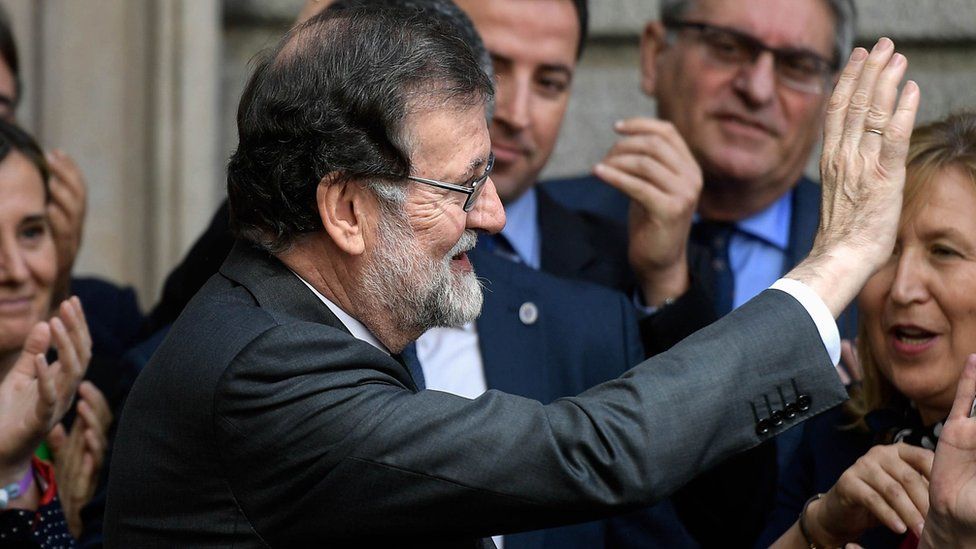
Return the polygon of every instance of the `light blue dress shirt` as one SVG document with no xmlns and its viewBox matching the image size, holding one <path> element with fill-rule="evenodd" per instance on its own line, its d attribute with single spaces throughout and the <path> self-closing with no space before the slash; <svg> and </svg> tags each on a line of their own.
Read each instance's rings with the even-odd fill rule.
<svg viewBox="0 0 976 549">
<path fill-rule="evenodd" d="M 790 191 L 764 210 L 737 223 L 729 245 L 729 258 L 735 282 L 734 286 L 733 307 L 737 308 L 770 286 L 784 274 L 789 243 L 793 191 Z"/>
</svg>

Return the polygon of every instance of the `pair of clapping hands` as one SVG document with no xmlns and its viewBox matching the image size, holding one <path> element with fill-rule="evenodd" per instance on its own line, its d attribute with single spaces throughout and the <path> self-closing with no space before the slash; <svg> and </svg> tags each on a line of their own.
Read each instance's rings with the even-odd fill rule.
<svg viewBox="0 0 976 549">
<path fill-rule="evenodd" d="M 46 439 L 52 451 L 59 496 L 70 531 L 77 537 L 81 531 L 80 509 L 92 498 L 107 444 L 107 430 L 113 418 L 108 405 L 100 392 L 90 383 L 81 381 L 91 358 L 91 338 L 80 300 L 73 297 L 61 303 L 50 320 L 40 322 L 34 326 L 28 336 L 18 359 L 0 383 L 0 475 L 5 477 L 18 476 L 27 468 L 36 449 Z M 71 406 L 76 393 L 79 397 L 76 419 L 69 434 L 59 422 Z M 40 497 L 38 489 L 34 488 L 21 504 L 27 508 L 36 508 Z M 53 363 L 47 363 L 46 354 L 53 345 L 59 358 Z"/>
</svg>

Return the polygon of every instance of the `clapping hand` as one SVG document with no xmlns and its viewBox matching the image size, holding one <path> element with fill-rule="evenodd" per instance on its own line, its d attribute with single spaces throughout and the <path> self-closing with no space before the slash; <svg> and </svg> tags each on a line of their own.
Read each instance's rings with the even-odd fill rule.
<svg viewBox="0 0 976 549">
<path fill-rule="evenodd" d="M 70 532 L 77 539 L 82 531 L 81 510 L 93 497 L 106 452 L 108 431 L 113 418 L 109 405 L 101 392 L 91 382 L 81 382 L 78 392 L 77 416 L 69 435 L 62 424 L 57 424 L 46 439 L 52 451 L 59 497 Z"/>
<path fill-rule="evenodd" d="M 647 118 L 633 118 L 616 123 L 615 129 L 622 137 L 594 169 L 596 175 L 631 198 L 629 222 L 629 255 L 631 266 L 639 278 L 646 302 L 650 305 L 657 305 L 666 299 L 676 297 L 686 291 L 689 283 L 687 259 L 687 242 L 691 223 L 703 185 L 702 173 L 689 148 L 671 123 Z"/>
<path fill-rule="evenodd" d="M 46 155 L 51 172 L 50 184 L 51 200 L 48 206 L 48 214 L 57 253 L 58 274 L 54 294 L 56 300 L 68 295 L 70 287 L 70 276 L 80 247 L 86 209 L 87 186 L 82 173 L 72 158 L 62 151 L 56 150 Z"/>
<path fill-rule="evenodd" d="M 8 477 L 23 471 L 31 456 L 44 438 L 59 421 L 70 406 L 91 357 L 91 339 L 80 301 L 76 296 L 60 304 L 56 315 L 50 321 L 37 323 L 29 333 L 20 356 L 0 384 L 0 476 Z M 48 365 L 45 355 L 52 343 L 58 352 L 58 361 Z"/>
</svg>

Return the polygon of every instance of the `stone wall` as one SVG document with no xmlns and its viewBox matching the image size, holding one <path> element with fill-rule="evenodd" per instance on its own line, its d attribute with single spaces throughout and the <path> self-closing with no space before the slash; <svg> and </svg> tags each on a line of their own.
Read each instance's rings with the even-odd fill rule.
<svg viewBox="0 0 976 549">
<path fill-rule="evenodd" d="M 544 176 L 555 177 L 584 173 L 599 160 L 613 142 L 611 123 L 621 117 L 654 113 L 654 103 L 640 92 L 638 84 L 638 41 L 644 22 L 657 16 L 657 0 L 590 0 L 591 30 L 590 43 L 576 75 L 572 99 L 557 147 Z M 976 108 L 976 0 L 855 0 L 859 13 L 858 43 L 870 46 L 881 34 L 893 38 L 911 62 L 908 77 L 918 81 L 923 91 L 921 120 L 931 120 L 951 110 L 967 107 Z M 262 45 L 271 43 L 291 23 L 303 0 L 224 0 L 225 65 L 222 96 L 225 107 L 224 151 L 231 150 L 235 141 L 232 114 L 246 75 L 246 62 Z"/>
</svg>

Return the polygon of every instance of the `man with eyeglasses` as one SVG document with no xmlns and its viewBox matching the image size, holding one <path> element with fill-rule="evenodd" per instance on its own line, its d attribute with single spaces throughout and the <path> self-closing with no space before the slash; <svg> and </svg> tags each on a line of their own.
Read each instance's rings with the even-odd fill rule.
<svg viewBox="0 0 976 549">
<path fill-rule="evenodd" d="M 661 307 L 658 315 L 683 314 L 688 309 L 666 307 L 672 302 L 706 295 L 717 318 L 742 304 L 795 265 L 810 249 L 819 216 L 819 188 L 803 174 L 819 135 L 829 92 L 836 78 L 841 59 L 851 50 L 856 20 L 851 0 L 661 0 L 659 21 L 647 23 L 641 42 L 641 85 L 644 92 L 656 100 L 659 120 L 634 118 L 617 125 L 621 138 L 593 172 L 606 183 L 642 205 L 631 217 L 631 245 L 658 250 L 646 263 L 635 267 L 663 274 L 642 289 L 647 305 Z M 799 439 L 798 429 L 769 444 L 698 480 L 675 498 L 686 524 L 704 544 L 732 539 L 748 539 L 758 534 L 774 493 L 777 468 L 785 466 Z M 627 200 L 588 180 L 552 183 L 569 203 L 621 219 L 627 215 Z M 686 191 L 696 183 L 673 166 L 687 148 L 705 175 L 700 198 Z M 840 319 L 841 333 L 850 338 L 855 334 L 852 312 Z M 687 262 L 676 244 L 690 232 L 692 244 Z M 746 506 L 738 496 L 745 490 L 757 495 Z M 648 236 L 647 226 L 658 229 Z"/>
</svg>

